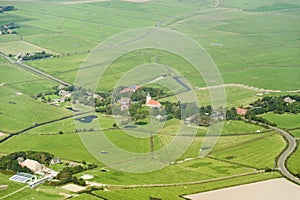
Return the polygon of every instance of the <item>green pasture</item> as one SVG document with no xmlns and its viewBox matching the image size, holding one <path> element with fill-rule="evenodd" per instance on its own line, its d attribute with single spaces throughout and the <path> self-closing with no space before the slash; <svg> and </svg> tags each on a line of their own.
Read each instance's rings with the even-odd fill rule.
<svg viewBox="0 0 300 200">
<path fill-rule="evenodd" d="M 205 159 L 200 159 L 186 162 L 184 163 L 173 165 L 168 166 L 160 170 L 146 173 L 128 173 L 117 171 L 109 168 L 109 172 L 101 172 L 100 169 L 95 169 L 83 172 L 77 176 L 88 173 L 94 176 L 93 180 L 99 182 L 110 184 L 126 185 L 129 184 L 148 184 L 171 183 L 175 183 L 190 182 L 198 180 L 207 180 L 213 178 L 245 173 L 254 171 L 251 169 L 245 169 L 245 167 L 234 164 L 231 164 L 207 158 L 203 158 Z"/>
<path fill-rule="evenodd" d="M 2 46 L 2 43 L 17 41 L 21 40 L 20 39 L 20 36 L 15 34 L 8 34 L 10 35 L 6 34 L 8 35 L 1 35 L 0 38 L 0 42 Z"/>
<path fill-rule="evenodd" d="M 241 185 L 253 182 L 266 180 L 280 177 L 280 174 L 276 172 L 270 172 L 272 173 L 267 173 L 250 175 L 222 180 L 192 185 L 181 186 L 150 188 L 123 189 L 105 191 L 101 190 L 95 191 L 92 193 L 108 199 L 117 199 L 121 198 L 133 200 L 138 199 L 147 199 L 150 197 L 154 197 L 164 199 L 174 199 L 178 200 L 183 199 L 179 196 L 196 193 L 219 189 L 226 187 L 236 186 L 237 185 Z M 79 196 L 78 199 L 82 199 Z"/>
<path fill-rule="evenodd" d="M 300 159 L 300 155 L 299 140 L 298 140 L 297 144 L 298 143 L 296 151 L 290 156 L 287 162 L 287 166 L 289 170 L 295 174 L 296 174 L 300 173 L 300 165 L 299 167 Z"/>
<path fill-rule="evenodd" d="M 294 137 L 299 138 L 300 138 L 300 130 L 299 129 L 297 130 L 293 130 L 288 132 L 291 133 Z"/>
<path fill-rule="evenodd" d="M 271 168 L 275 168 L 275 159 L 281 152 L 285 147 L 285 142 L 281 135 L 274 133 L 268 133 L 261 136 L 255 136 L 250 140 L 245 143 L 241 143 L 234 145 L 225 145 L 228 147 L 219 147 L 219 144 L 216 145 L 216 150 L 214 149 L 211 154 L 211 156 L 220 159 L 238 163 L 262 169 L 267 167 Z"/>
<path fill-rule="evenodd" d="M 300 114 L 281 114 L 267 113 L 262 115 L 260 115 L 264 118 L 272 122 L 276 123 L 279 127 L 284 128 L 295 128 L 300 127 Z"/>
<path fill-rule="evenodd" d="M 7 133 L 12 133 L 21 130 L 39 123 L 49 121 L 61 117 L 66 116 L 72 114 L 66 110 L 43 103 L 36 100 L 31 96 L 33 96 L 41 92 L 51 91 L 51 89 L 55 84 L 36 75 L 30 73 L 13 65 L 4 63 L 5 64 L 0 64 L 0 68 L 1 72 L 0 81 L 3 85 L 0 87 L 1 93 L 1 98 L 0 104 L 1 110 L 0 121 L 1 127 L 0 131 Z"/>
<path fill-rule="evenodd" d="M 49 152 L 61 158 L 69 160 L 75 160 L 80 162 L 83 160 L 94 163 L 99 164 L 99 161 L 92 157 L 82 144 L 80 139 L 78 135 L 74 133 L 72 134 L 52 135 L 44 134 L 46 135 L 38 134 L 34 134 L 24 133 L 16 137 L 11 138 L 5 142 L 1 144 L 0 151 L 6 153 L 24 150 L 45 151 Z"/>
<path fill-rule="evenodd" d="M 25 186 L 25 185 L 11 181 L 9 181 L 9 179 L 14 173 L 7 174 L 7 173 L 0 171 L 0 185 L 7 185 L 7 189 L 3 190 L 0 190 L 1 191 L 0 194 L 0 198 L 5 195 L 9 194 Z"/>
<path fill-rule="evenodd" d="M 33 44 L 22 41 L 13 41 L 11 42 L 1 43 L 0 47 L 0 51 L 8 55 L 9 54 L 16 55 L 19 53 L 28 53 L 45 51 L 48 53 L 52 53 L 56 54 L 53 51 L 39 46 L 37 46 Z"/>
<path fill-rule="evenodd" d="M 23 2 L 16 2 L 16 6 L 23 8 L 14 12 L 6 13 L 0 17 L 0 21 L 6 22 L 12 20 L 18 22 L 21 27 L 18 31 L 24 41 L 34 44 L 35 47 L 47 49 L 64 54 L 75 54 L 73 58 L 81 63 L 86 59 L 78 53 L 88 53 L 100 42 L 119 32 L 134 28 L 153 26 L 160 23 L 173 29 L 185 33 L 190 36 L 202 45 L 216 63 L 223 76 L 224 83 L 240 83 L 268 89 L 278 89 L 287 90 L 298 89 L 299 60 L 298 35 L 299 29 L 297 16 L 294 12 L 289 14 L 300 4 L 293 0 L 286 3 L 281 3 L 277 1 L 251 1 L 251 3 L 229 1 L 222 4 L 226 9 L 213 8 L 214 2 L 209 1 L 191 2 L 173 2 L 169 0 L 159 1 L 154 1 L 145 3 L 115 2 L 102 2 L 83 4 L 72 4 L 50 3 L 43 1 L 37 1 L 29 5 Z M 112 73 L 109 69 L 105 74 L 100 88 L 107 89 L 113 87 L 113 82 L 121 77 L 123 73 L 132 67 L 139 65 L 141 60 L 152 62 L 154 57 L 160 56 L 159 62 L 175 68 L 195 86 L 204 86 L 203 82 L 191 68 L 177 57 L 160 52 L 156 52 L 151 55 L 143 55 L 144 59 L 140 59 L 141 55 L 131 56 L 129 61 L 123 59 L 117 60 L 123 64 L 112 64 L 118 73 Z M 63 75 L 58 73 L 56 64 L 48 67 L 46 71 L 65 80 L 74 80 L 75 73 L 69 72 L 77 68 L 66 59 L 58 59 L 59 65 L 64 67 L 58 72 L 63 72 Z M 4 43 L 3 53 L 11 52 L 12 45 Z M 46 61 L 40 65 L 33 63 L 33 67 L 42 68 L 50 64 Z M 9 41 L 17 39 L 11 36 L 2 40 Z M 211 44 L 221 44 L 221 47 L 215 46 Z M 285 15 L 278 15 L 285 11 Z M 272 76 L 265 76 L 265 74 L 272 74 Z M 234 8 L 242 8 L 240 11 Z"/>
</svg>

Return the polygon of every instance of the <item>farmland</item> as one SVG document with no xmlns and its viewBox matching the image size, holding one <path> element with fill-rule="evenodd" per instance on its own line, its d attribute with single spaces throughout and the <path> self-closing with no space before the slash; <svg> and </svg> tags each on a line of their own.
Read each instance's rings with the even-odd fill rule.
<svg viewBox="0 0 300 200">
<path fill-rule="evenodd" d="M 61 0 L 9 1 L 3 0 L 1 4 L 14 4 L 16 10 L 0 14 L 0 26 L 13 22 L 17 24 L 16 34 L 0 35 L 0 52 L 12 59 L 10 63 L 4 58 L 0 56 L 0 139 L 21 131 L 19 135 L 15 135 L 0 144 L 1 155 L 23 150 L 45 151 L 67 161 L 95 163 L 99 167 L 76 174 L 79 179 L 84 174 L 94 175 L 92 181 L 108 185 L 89 190 L 71 198 L 78 199 L 148 199 L 154 197 L 165 199 L 180 199 L 183 195 L 275 178 L 282 176 L 277 169 L 276 160 L 287 145 L 283 137 L 278 133 L 264 126 L 247 123 L 242 120 L 226 120 L 218 141 L 207 157 L 200 159 L 199 154 L 209 127 L 200 126 L 192 143 L 175 162 L 159 170 L 146 173 L 130 173 L 119 171 L 110 166 L 106 166 L 94 157 L 84 145 L 81 136 L 92 134 L 103 134 L 116 146 L 129 152 L 144 153 L 162 149 L 174 138 L 181 122 L 177 119 L 167 120 L 161 130 L 153 136 L 152 142 L 147 138 L 132 137 L 145 129 L 142 125 L 122 130 L 123 126 L 117 126 L 115 120 L 110 114 L 96 113 L 93 120 L 100 123 L 103 133 L 96 129 L 86 130 L 79 130 L 74 123 L 90 114 L 71 117 L 71 104 L 67 102 L 50 105 L 50 101 L 43 101 L 37 98 L 38 93 L 50 99 L 59 98 L 59 94 L 51 94 L 59 85 L 43 77 L 20 68 L 14 56 L 20 53 L 44 52 L 55 55 L 51 58 L 28 61 L 19 61 L 71 84 L 76 81 L 78 70 L 85 62 L 92 51 L 102 42 L 122 32 L 145 27 L 168 28 L 187 35 L 202 46 L 216 65 L 222 77 L 226 94 L 227 109 L 234 107 L 247 107 L 256 100 L 265 96 L 298 95 L 300 86 L 299 78 L 300 70 L 299 15 L 300 3 L 296 0 L 262 0 L 242 1 L 230 0 L 218 1 L 208 0 L 178 1 L 168 0 L 136 1 L 79 1 Z M 123 54 L 110 64 L 99 81 L 96 90 L 100 92 L 110 91 L 127 78 L 130 79 L 125 84 L 138 84 L 147 79 L 149 85 L 157 88 L 162 83 L 176 85 L 174 93 L 180 93 L 184 89 L 174 77 L 188 81 L 196 95 L 200 106 L 211 105 L 211 96 L 208 84 L 214 85 L 215 80 L 205 80 L 185 58 L 165 50 L 143 48 Z M 286 130 L 299 140 L 297 149 L 287 160 L 287 168 L 295 174 L 299 173 L 299 160 L 300 114 L 284 114 L 266 113 L 260 116 L 277 124 L 279 128 Z M 25 189 L 5 199 L 62 199 L 64 195 L 71 193 L 59 187 L 43 185 L 35 189 Z M 8 185 L 8 189 L 0 190 L 0 198 L 24 186 L 7 180 L 10 175 L 0 175 L 0 185 Z M 178 102 L 174 95 L 157 100 Z M 148 70 L 144 64 L 155 64 L 156 70 Z M 154 187 L 150 184 L 176 184 L 162 187 Z M 158 68 L 157 64 L 168 66 L 173 70 Z M 153 84 L 149 84 L 156 78 L 161 78 Z M 136 66 L 145 66 L 137 71 Z M 59 169 L 65 165 L 51 167 Z M 99 62 L 103 59 L 99 52 Z M 22 131 L 30 126 L 30 130 Z M 100 170 L 104 168 L 109 171 Z"/>
</svg>

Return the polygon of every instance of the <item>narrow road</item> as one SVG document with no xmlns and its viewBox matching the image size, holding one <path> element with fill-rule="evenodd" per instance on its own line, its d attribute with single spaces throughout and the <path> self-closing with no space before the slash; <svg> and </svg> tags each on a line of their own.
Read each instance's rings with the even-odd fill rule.
<svg viewBox="0 0 300 200">
<path fill-rule="evenodd" d="M 52 76 L 46 73 L 34 68 L 29 66 L 25 64 L 20 61 L 15 61 L 11 59 L 11 58 L 0 53 L 0 56 L 4 58 L 10 62 L 12 64 L 22 68 L 28 71 L 32 72 L 41 76 L 50 80 L 54 82 L 62 85 L 67 87 L 71 86 L 71 84 L 66 82 L 62 80 Z"/>
<path fill-rule="evenodd" d="M 286 139 L 288 146 L 284 151 L 280 154 L 276 164 L 280 171 L 282 175 L 286 177 L 288 179 L 299 184 L 300 184 L 300 179 L 292 174 L 290 172 L 287 168 L 286 165 L 287 160 L 292 153 L 293 153 L 297 146 L 297 142 L 295 138 L 292 136 L 286 131 L 282 129 L 272 126 L 262 123 L 254 121 L 250 121 L 253 122 L 257 123 L 260 125 L 267 126 L 271 129 L 279 133 Z"/>
<path fill-rule="evenodd" d="M 291 180 L 300 184 L 300 179 L 289 172 L 287 168 L 286 167 L 286 162 L 289 156 L 293 153 L 297 146 L 297 143 L 295 138 L 293 137 L 287 132 L 286 131 L 276 127 L 270 126 L 268 127 L 271 128 L 271 129 L 282 134 L 285 138 L 288 143 L 288 148 L 284 150 L 280 156 L 279 157 L 277 162 L 277 166 L 280 170 L 283 175 L 287 178 Z"/>
</svg>

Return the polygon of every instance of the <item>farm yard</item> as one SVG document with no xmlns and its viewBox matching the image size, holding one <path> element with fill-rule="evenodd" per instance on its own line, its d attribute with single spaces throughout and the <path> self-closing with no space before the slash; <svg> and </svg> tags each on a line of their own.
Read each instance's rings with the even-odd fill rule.
<svg viewBox="0 0 300 200">
<path fill-rule="evenodd" d="M 39 186 L 35 189 L 23 188 L 25 186 L 8 180 L 11 175 L 6 170 L 0 171 L 0 198 L 12 194 L 4 199 L 60 199 L 65 198 L 82 199 L 147 199 L 151 197 L 161 199 L 181 199 L 185 195 L 283 177 L 276 163 L 287 144 L 282 135 L 266 126 L 245 122 L 243 115 L 240 120 L 226 120 L 217 143 L 207 157 L 199 159 L 199 155 L 208 130 L 207 126 L 198 126 L 196 136 L 191 144 L 175 162 L 160 170 L 146 173 L 130 173 L 119 171 L 102 163 L 84 145 L 81 136 L 100 133 L 98 129 L 78 130 L 75 122 L 90 117 L 89 113 L 72 117 L 71 99 L 67 102 L 58 102 L 54 103 L 50 100 L 61 98 L 57 93 L 58 83 L 38 73 L 26 70 L 18 64 L 23 63 L 73 85 L 76 81 L 78 70 L 84 63 L 92 51 L 102 42 L 122 32 L 145 27 L 168 28 L 187 35 L 200 44 L 216 64 L 221 74 L 225 88 L 227 109 L 234 107 L 248 108 L 251 103 L 266 96 L 299 95 L 300 84 L 299 79 L 300 70 L 299 27 L 300 2 L 296 0 L 254 0 L 250 1 L 220 0 L 189 1 L 157 0 L 59 0 L 11 1 L 2 0 L 0 5 L 12 5 L 17 9 L 7 12 L 0 13 L 0 26 L 14 22 L 18 27 L 15 34 L 0 34 L 0 109 L 0 157 L 14 152 L 27 150 L 49 152 L 62 159 L 64 164 L 50 166 L 54 169 L 62 169 L 69 163 L 94 163 L 98 167 L 75 174 L 78 179 L 88 173 L 92 178 L 87 181 L 87 189 L 80 193 L 72 192 L 60 187 L 54 187 L 47 183 Z M 174 76 L 181 80 L 187 80 L 196 94 L 200 106 L 207 106 L 211 104 L 211 95 L 203 76 L 199 76 L 197 71 L 185 58 L 163 50 L 145 48 L 129 52 L 119 57 L 110 64 L 99 81 L 96 89 L 101 95 L 112 90 L 133 69 L 144 64 L 160 64 L 169 66 L 175 71 L 153 72 L 151 76 L 158 79 L 157 84 L 149 84 L 152 88 L 171 79 L 175 83 Z M 133 153 L 146 153 L 166 147 L 176 135 L 180 122 L 177 118 L 167 120 L 160 131 L 151 138 L 132 137 L 144 128 L 139 125 L 122 130 L 123 126 L 119 126 L 111 114 L 96 112 L 91 121 L 100 123 L 104 135 L 117 147 Z M 279 129 L 287 130 L 298 142 L 297 148 L 286 161 L 287 168 L 296 176 L 300 174 L 299 159 L 300 115 L 287 113 L 279 114 L 269 112 L 258 116 L 276 124 Z M 30 55 L 37 52 L 46 52 L 51 57 L 25 61 L 15 56 L 22 54 Z M 150 75 L 146 69 L 129 82 L 135 85 Z M 173 94 L 157 100 L 161 102 L 179 102 Z M 174 93 L 181 93 L 185 88 L 178 84 Z M 11 193 L 20 189 L 15 195 Z M 212 84 L 216 80 L 209 80 Z"/>
</svg>

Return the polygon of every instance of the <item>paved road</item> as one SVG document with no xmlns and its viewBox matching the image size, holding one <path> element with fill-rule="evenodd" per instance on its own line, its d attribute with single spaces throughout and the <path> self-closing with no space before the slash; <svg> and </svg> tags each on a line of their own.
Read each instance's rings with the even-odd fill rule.
<svg viewBox="0 0 300 200">
<path fill-rule="evenodd" d="M 291 180 L 299 184 L 300 184 L 300 179 L 289 172 L 289 171 L 286 167 L 286 162 L 289 156 L 293 153 L 297 146 L 297 142 L 295 138 L 288 133 L 288 132 L 284 130 L 273 126 L 267 125 L 270 129 L 274 130 L 274 131 L 278 132 L 283 135 L 283 136 L 286 140 L 288 144 L 288 146 L 280 155 L 278 159 L 276 164 L 283 176 L 284 176 L 290 180 Z M 267 124 L 259 123 L 261 122 L 256 122 L 257 123 L 261 125 L 265 125 Z M 255 122 L 255 121 L 253 121 L 251 122 Z"/>
<path fill-rule="evenodd" d="M 300 179 L 291 174 L 286 167 L 286 165 L 285 165 L 288 158 L 294 151 L 296 149 L 297 145 L 296 139 L 293 137 L 287 132 L 286 131 L 276 127 L 270 126 L 268 127 L 282 134 L 286 139 L 288 143 L 288 148 L 282 153 L 278 159 L 277 164 L 277 166 L 280 170 L 283 175 L 287 178 L 291 180 L 300 184 Z"/>
<path fill-rule="evenodd" d="M 10 62 L 10 63 L 20 67 L 34 73 L 51 80 L 52 81 L 53 81 L 64 86 L 71 86 L 71 84 L 66 82 L 62 80 L 52 76 L 46 73 L 29 66 L 25 64 L 20 61 L 15 61 L 13 60 L 9 57 L 2 54 L 0 54 L 0 56 L 4 58 Z"/>
</svg>

